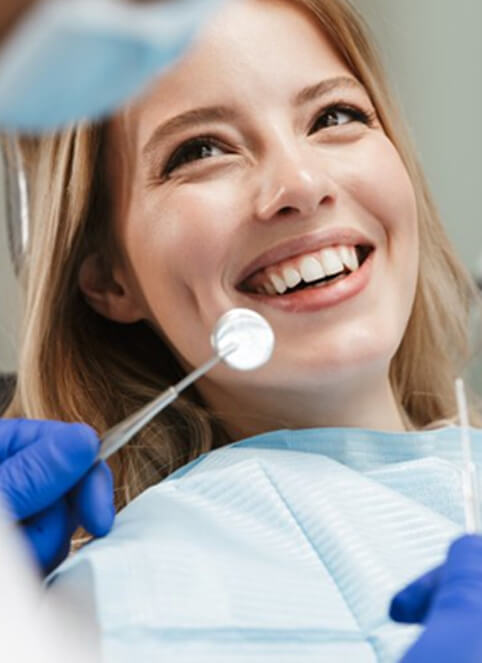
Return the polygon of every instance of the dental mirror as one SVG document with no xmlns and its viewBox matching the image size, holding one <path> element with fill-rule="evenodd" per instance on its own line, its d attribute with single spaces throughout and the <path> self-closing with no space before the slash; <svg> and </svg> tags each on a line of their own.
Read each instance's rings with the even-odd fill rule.
<svg viewBox="0 0 482 663">
<path fill-rule="evenodd" d="M 101 439 L 101 445 L 97 460 L 105 460 L 127 443 L 135 434 L 155 416 L 177 398 L 180 393 L 222 360 L 233 369 L 242 371 L 253 370 L 265 364 L 270 358 L 274 348 L 275 338 L 271 326 L 261 315 L 249 309 L 237 308 L 227 312 L 217 321 L 211 336 L 211 344 L 215 351 L 215 355 L 200 367 L 192 372 L 175 385 L 168 388 L 155 399 L 105 433 Z"/>
<path fill-rule="evenodd" d="M 236 349 L 224 356 L 225 363 L 235 370 L 246 371 L 253 370 L 267 362 L 271 357 L 274 346 L 274 334 L 271 327 L 261 315 L 252 310 L 244 308 L 236 308 L 225 313 L 217 322 L 211 336 L 211 345 L 219 355 L 223 355 L 226 349 L 236 345 Z"/>
</svg>

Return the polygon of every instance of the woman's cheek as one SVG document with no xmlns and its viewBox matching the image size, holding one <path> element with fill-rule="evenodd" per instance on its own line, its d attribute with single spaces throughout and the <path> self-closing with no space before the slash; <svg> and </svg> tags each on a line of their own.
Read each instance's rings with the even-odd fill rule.
<svg viewBox="0 0 482 663">
<path fill-rule="evenodd" d="M 371 167 L 366 173 L 366 183 L 367 207 L 385 226 L 388 230 L 394 233 L 412 233 L 416 231 L 416 219 L 417 215 L 414 189 L 405 167 L 398 153 L 393 145 L 385 135 L 380 135 L 372 149 Z"/>
<path fill-rule="evenodd" d="M 170 287 L 177 290 L 188 287 L 202 276 L 207 278 L 219 266 L 225 247 L 229 246 L 228 237 L 235 207 L 231 199 L 227 200 L 207 186 L 203 190 L 198 186 L 185 187 L 183 192 L 176 196 L 171 196 L 164 204 L 160 201 L 156 208 L 150 210 L 149 218 L 144 223 L 145 231 L 138 233 L 134 241 L 136 247 L 134 259 L 143 271 L 155 273 L 158 278 L 170 283 Z"/>
</svg>

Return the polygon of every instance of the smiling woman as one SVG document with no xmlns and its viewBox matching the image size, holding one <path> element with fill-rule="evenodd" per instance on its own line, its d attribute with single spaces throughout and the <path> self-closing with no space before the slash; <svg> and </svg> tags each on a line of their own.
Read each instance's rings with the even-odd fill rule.
<svg viewBox="0 0 482 663">
<path fill-rule="evenodd" d="M 251 306 L 268 316 L 275 329 L 278 344 L 271 364 L 254 376 L 234 376 L 221 366 L 197 386 L 199 392 L 233 439 L 277 428 L 281 422 L 290 427 L 329 425 L 363 425 L 388 430 L 401 430 L 402 418 L 388 381 L 389 365 L 403 334 L 412 306 L 418 269 L 418 248 L 415 194 L 403 162 L 381 125 L 367 91 L 355 78 L 311 16 L 288 4 L 252 3 L 230 7 L 231 22 L 213 22 L 206 36 L 210 48 L 197 47 L 142 100 L 112 123 L 110 141 L 122 152 L 132 145 L 131 163 L 119 168 L 119 158 L 110 164 L 127 196 L 112 217 L 113 232 L 124 259 L 113 264 L 112 279 L 117 288 L 102 280 L 95 252 L 86 258 L 80 270 L 80 285 L 93 309 L 119 323 L 145 321 L 162 336 L 183 368 L 199 365 L 208 354 L 209 330 L 222 312 L 231 306 Z M 283 270 L 289 267 L 306 282 L 317 281 L 334 267 L 334 246 L 354 250 L 357 245 L 370 248 L 372 256 L 350 276 L 319 288 L 265 295 L 253 292 L 252 283 L 284 283 Z M 278 48 L 266 47 L 266 34 L 271 24 L 276 30 L 278 44 L 301 43 L 287 61 L 280 60 Z M 354 393 L 353 373 L 364 396 Z M 194 74 L 206 84 L 192 88 Z M 149 153 L 147 164 L 138 156 Z"/>
<path fill-rule="evenodd" d="M 219 315 L 237 305 L 260 311 L 271 322 L 277 340 L 272 362 L 254 373 L 234 373 L 220 365 L 136 437 L 114 462 L 119 506 L 200 454 L 257 435 L 240 446 L 211 453 L 195 470 L 184 469 L 123 511 L 115 562 L 107 571 L 93 546 L 86 553 L 101 587 L 97 589 L 99 618 L 106 633 L 120 632 L 128 624 L 147 638 L 147 630 L 230 626 L 238 630 L 296 628 L 354 632 L 334 640 L 319 636 L 315 660 L 370 660 L 368 642 L 380 639 L 378 646 L 393 660 L 397 638 L 392 627 L 379 630 L 390 588 L 438 557 L 456 527 L 438 522 L 445 507 L 439 503 L 448 476 L 421 464 L 423 455 L 444 455 L 446 430 L 436 452 L 436 434 L 419 432 L 454 416 L 453 381 L 467 355 L 466 321 L 474 287 L 450 248 L 418 164 L 392 102 L 377 59 L 358 17 L 345 0 L 234 0 L 229 3 L 180 63 L 155 83 L 138 101 L 102 125 L 82 126 L 42 140 L 29 152 L 34 227 L 25 280 L 27 288 L 24 339 L 16 395 L 8 415 L 88 421 L 100 434 L 210 355 L 209 332 Z M 300 499 L 300 480 L 307 489 L 300 512 L 311 522 L 317 521 L 327 537 L 314 545 L 324 572 L 342 586 L 355 564 L 368 584 L 362 590 L 349 584 L 333 599 L 339 608 L 303 621 L 295 611 L 277 614 L 278 586 L 293 588 L 285 573 L 292 545 L 271 530 L 287 513 L 264 511 L 279 494 L 287 501 Z M 129 577 L 137 580 L 149 571 L 155 549 L 160 568 L 152 569 L 170 607 L 165 613 L 155 604 L 155 587 L 145 621 L 128 615 L 130 581 L 119 591 L 112 570 L 122 573 L 122 554 L 130 558 Z M 377 536 L 395 541 L 402 558 L 386 557 L 387 577 L 347 553 L 358 536 L 367 550 L 381 554 Z M 244 580 L 271 598 L 262 617 L 244 620 L 244 604 L 236 601 Z M 198 603 L 192 585 L 186 592 L 168 559 L 191 560 L 181 571 L 198 585 Z M 253 558 L 264 560 L 265 548 L 249 550 L 255 533 L 272 547 L 266 567 L 244 567 Z M 407 541 L 407 532 L 423 521 L 427 526 L 417 542 Z M 333 550 L 346 551 L 342 568 L 329 568 Z M 180 497 L 182 491 L 197 490 L 198 507 Z M 330 510 L 351 495 L 344 517 Z M 228 571 L 236 563 L 242 585 L 235 587 Z M 226 531 L 240 544 L 229 554 Z M 360 597 L 380 596 L 369 610 Z M 248 520 L 255 530 L 237 541 Z M 410 460 L 411 488 L 402 488 Z M 305 509 L 314 504 L 321 510 L 311 519 Z M 456 521 L 460 504 L 444 515 Z M 170 573 L 180 582 L 168 592 Z M 323 547 L 332 535 L 337 543 L 325 550 Z M 225 522 L 215 514 L 227 507 Z M 220 572 L 211 576 L 213 557 Z M 298 429 L 291 437 L 278 429 Z M 313 594 L 313 607 L 325 590 Z"/>
</svg>

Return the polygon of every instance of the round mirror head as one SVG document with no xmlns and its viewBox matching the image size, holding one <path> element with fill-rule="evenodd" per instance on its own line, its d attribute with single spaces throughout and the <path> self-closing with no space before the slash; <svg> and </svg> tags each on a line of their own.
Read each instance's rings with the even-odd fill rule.
<svg viewBox="0 0 482 663">
<path fill-rule="evenodd" d="M 234 369 L 244 371 L 256 369 L 266 363 L 271 357 L 274 348 L 275 338 L 272 328 L 265 318 L 256 312 L 246 308 L 235 308 L 227 312 L 218 320 L 211 336 L 211 343 L 216 352 L 221 355 L 228 351 L 230 347 L 236 348 L 223 357 L 224 362 Z"/>
</svg>

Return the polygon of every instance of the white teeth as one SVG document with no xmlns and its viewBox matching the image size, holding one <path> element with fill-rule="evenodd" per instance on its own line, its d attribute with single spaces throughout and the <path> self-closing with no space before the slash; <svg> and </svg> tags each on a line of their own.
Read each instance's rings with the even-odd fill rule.
<svg viewBox="0 0 482 663">
<path fill-rule="evenodd" d="M 300 283 L 302 279 L 301 275 L 298 270 L 291 267 L 287 267 L 282 270 L 282 275 L 284 280 L 286 284 L 289 288 L 293 288 Z"/>
<path fill-rule="evenodd" d="M 305 282 L 311 282 L 325 277 L 326 275 L 324 270 L 322 266 L 318 260 L 312 256 L 307 256 L 301 259 L 299 264 L 300 272 L 302 277 Z"/>
<path fill-rule="evenodd" d="M 344 272 L 346 266 L 352 273 L 359 268 L 359 263 L 356 248 L 352 246 L 339 245 L 335 247 L 330 247 L 319 250 L 316 254 L 307 255 L 290 261 L 281 268 L 270 268 L 274 271 L 265 272 L 265 281 L 255 288 L 256 292 L 273 296 L 277 294 L 282 295 L 290 288 L 296 287 L 302 280 L 308 283 L 333 275 Z"/>
<path fill-rule="evenodd" d="M 271 273 L 270 275 L 269 273 L 269 278 L 277 293 L 279 294 L 283 294 L 287 289 L 287 287 L 283 279 L 281 278 L 277 275 L 273 273 Z"/>
<path fill-rule="evenodd" d="M 344 271 L 343 263 L 339 256 L 337 251 L 333 248 L 329 248 L 320 250 L 320 255 L 323 266 L 327 276 L 337 274 Z"/>
<path fill-rule="evenodd" d="M 340 246 L 338 249 L 338 253 L 344 265 L 353 272 L 358 269 L 359 265 L 357 253 L 355 247 Z"/>
</svg>

